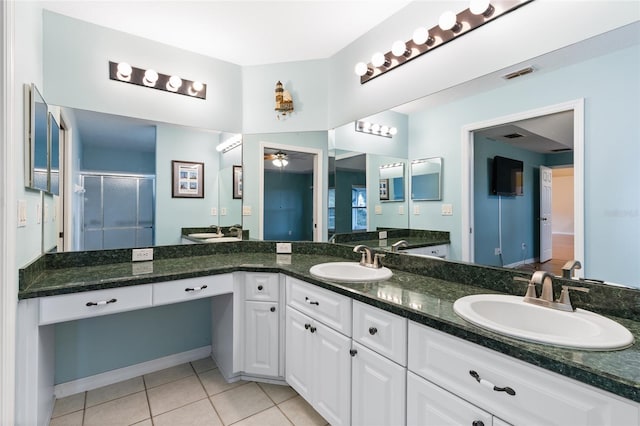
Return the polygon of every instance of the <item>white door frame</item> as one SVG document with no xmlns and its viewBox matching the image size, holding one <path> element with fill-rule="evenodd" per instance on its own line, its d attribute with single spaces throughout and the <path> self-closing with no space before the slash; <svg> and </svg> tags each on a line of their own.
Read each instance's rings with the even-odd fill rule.
<svg viewBox="0 0 640 426">
<path fill-rule="evenodd" d="M 574 115 L 573 123 L 574 137 L 573 155 L 574 161 L 574 259 L 580 261 L 584 266 L 584 125 L 584 97 L 575 100 L 496 118 L 463 126 L 461 130 L 462 153 L 461 157 L 462 187 L 462 226 L 461 230 L 462 238 L 462 261 L 474 262 L 474 201 L 473 197 L 474 155 L 474 132 L 481 129 L 513 122 L 566 111 L 573 111 Z M 584 269 L 576 271 L 580 277 L 584 275 Z"/>
<path fill-rule="evenodd" d="M 320 208 L 323 206 L 323 193 L 322 189 L 324 183 L 322 178 L 323 162 L 323 149 L 296 146 L 263 141 L 259 142 L 259 153 L 260 157 L 259 166 L 259 194 L 258 207 L 259 211 L 258 238 L 264 240 L 264 152 L 265 148 L 306 153 L 314 155 L 313 186 L 313 221 L 314 225 L 313 234 L 313 241 L 323 241 L 323 214 Z"/>
<path fill-rule="evenodd" d="M 552 208 L 553 192 L 552 183 L 552 169 L 541 165 L 540 170 L 539 183 L 540 187 L 539 236 L 539 262 L 545 262 L 553 258 L 553 247 L 552 243 L 553 239 L 552 232 L 553 221 Z"/>
</svg>

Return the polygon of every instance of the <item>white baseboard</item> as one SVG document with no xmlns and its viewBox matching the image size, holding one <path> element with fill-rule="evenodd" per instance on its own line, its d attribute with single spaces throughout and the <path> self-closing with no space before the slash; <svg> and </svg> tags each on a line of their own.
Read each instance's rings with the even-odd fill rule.
<svg viewBox="0 0 640 426">
<path fill-rule="evenodd" d="M 203 347 L 180 353 L 117 369 L 72 381 L 54 385 L 54 394 L 56 398 L 60 398 L 95 389 L 129 379 L 185 363 L 205 358 L 211 356 L 211 346 L 209 345 Z"/>
</svg>

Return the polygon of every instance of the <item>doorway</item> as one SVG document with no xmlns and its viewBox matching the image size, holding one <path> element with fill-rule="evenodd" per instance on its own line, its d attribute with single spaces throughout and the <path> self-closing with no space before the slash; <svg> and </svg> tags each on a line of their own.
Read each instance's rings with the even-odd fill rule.
<svg viewBox="0 0 640 426">
<path fill-rule="evenodd" d="M 498 197 L 493 216 L 489 215 L 489 219 L 477 217 L 476 205 L 481 205 L 490 192 L 488 180 L 482 190 L 478 190 L 478 167 L 484 167 L 488 170 L 491 166 L 485 157 L 485 163 L 479 163 L 476 154 L 477 146 L 474 142 L 476 134 L 485 130 L 507 126 L 515 122 L 564 113 L 571 112 L 574 119 L 570 122 L 573 132 L 572 140 L 573 156 L 572 175 L 567 178 L 572 182 L 573 193 L 563 193 L 561 189 L 557 195 L 565 202 L 569 196 L 573 212 L 563 212 L 565 219 L 567 214 L 572 215 L 573 235 L 573 243 L 561 244 L 562 240 L 569 240 L 559 232 L 555 242 L 559 256 L 566 256 L 584 262 L 584 202 L 582 192 L 584 181 L 583 177 L 584 117 L 584 103 L 581 99 L 574 101 L 464 126 L 462 150 L 463 166 L 462 193 L 469 195 L 463 198 L 463 208 L 462 229 L 469 232 L 462 232 L 462 260 L 485 264 L 487 257 L 494 257 L 490 264 L 497 266 L 514 267 L 525 264 L 529 269 L 543 266 L 535 263 L 539 261 L 539 242 L 525 241 L 520 232 L 523 226 L 533 227 L 525 235 L 539 235 L 540 225 L 533 222 L 539 219 L 539 168 L 530 168 L 529 175 L 530 184 L 536 181 L 536 188 L 530 185 L 529 192 L 534 191 L 534 196 L 522 211 L 529 211 L 528 215 L 537 216 L 528 223 L 516 213 L 513 223 L 504 225 L 500 216 L 505 210 L 516 209 L 518 203 L 522 204 L 523 197 Z M 483 249 L 482 253 L 477 251 L 476 240 L 486 236 L 480 235 L 487 230 L 486 221 L 499 221 L 502 226 L 500 230 L 506 236 L 516 233 L 512 247 L 506 248 L 502 246 L 502 234 L 497 245 Z M 561 161 L 555 165 L 552 161 L 538 160 L 538 164 L 547 164 L 554 168 L 564 163 Z M 509 250 L 511 257 L 507 262 L 503 257 L 505 250 Z M 511 137 L 517 138 L 516 134 L 504 133 Z M 544 266 L 554 268 L 558 265 L 548 264 Z"/>
</svg>

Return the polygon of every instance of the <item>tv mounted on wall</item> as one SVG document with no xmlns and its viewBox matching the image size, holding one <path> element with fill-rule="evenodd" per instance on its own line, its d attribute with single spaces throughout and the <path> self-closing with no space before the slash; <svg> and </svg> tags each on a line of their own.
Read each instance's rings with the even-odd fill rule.
<svg viewBox="0 0 640 426">
<path fill-rule="evenodd" d="M 522 161 L 499 156 L 495 156 L 493 160 L 491 187 L 491 192 L 494 195 L 509 196 L 523 195 L 523 163 Z"/>
</svg>

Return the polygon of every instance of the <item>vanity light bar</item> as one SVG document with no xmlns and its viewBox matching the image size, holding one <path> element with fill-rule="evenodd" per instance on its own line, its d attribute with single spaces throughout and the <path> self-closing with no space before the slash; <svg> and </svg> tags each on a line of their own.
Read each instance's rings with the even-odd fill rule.
<svg viewBox="0 0 640 426">
<path fill-rule="evenodd" d="M 355 66 L 354 71 L 360 78 L 360 83 L 363 84 L 420 56 L 493 20 L 517 9 L 534 0 L 471 0 L 470 7 L 456 14 L 450 11 L 443 13 L 439 20 L 439 24 L 429 29 L 421 27 L 414 32 L 412 39 L 405 42 L 398 40 L 392 44 L 392 49 L 385 54 L 378 52 L 374 53 L 369 63 L 360 62 Z"/>
<path fill-rule="evenodd" d="M 240 135 L 236 135 L 222 142 L 216 146 L 216 150 L 219 152 L 225 153 L 241 145 L 242 145 L 242 136 Z"/>
<path fill-rule="evenodd" d="M 184 79 L 178 76 L 159 73 L 151 69 L 146 70 L 132 66 L 124 62 L 118 62 L 109 61 L 109 75 L 112 80 L 153 88 L 155 89 L 202 99 L 206 99 L 206 84 L 201 82 Z"/>
<path fill-rule="evenodd" d="M 397 128 L 391 126 L 383 125 L 362 120 L 355 121 L 355 131 L 365 133 L 371 134 L 384 137 L 391 138 L 397 133 Z"/>
</svg>

